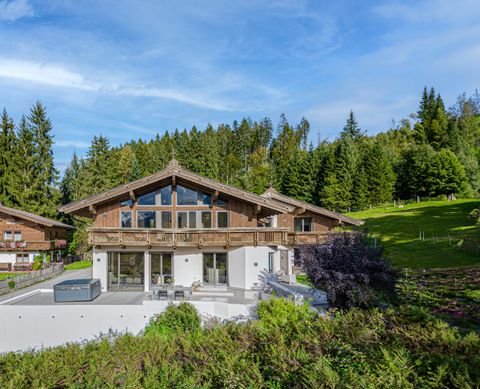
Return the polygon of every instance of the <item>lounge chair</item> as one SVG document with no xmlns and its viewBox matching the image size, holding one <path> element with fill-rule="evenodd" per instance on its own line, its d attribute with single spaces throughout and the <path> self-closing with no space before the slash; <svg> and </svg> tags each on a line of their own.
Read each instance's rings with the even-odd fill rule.
<svg viewBox="0 0 480 389">
<path fill-rule="evenodd" d="M 168 291 L 164 289 L 161 289 L 157 291 L 157 296 L 158 300 L 164 299 L 168 299 Z"/>
<path fill-rule="evenodd" d="M 174 293 L 174 298 L 175 300 L 180 299 L 185 300 L 185 291 L 183 290 L 175 290 Z"/>
</svg>

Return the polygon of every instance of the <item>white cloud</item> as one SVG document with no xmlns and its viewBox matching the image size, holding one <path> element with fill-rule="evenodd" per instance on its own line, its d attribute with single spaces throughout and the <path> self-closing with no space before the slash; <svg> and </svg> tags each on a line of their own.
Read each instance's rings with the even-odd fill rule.
<svg viewBox="0 0 480 389">
<path fill-rule="evenodd" d="M 154 86 L 125 85 L 121 82 L 100 82 L 90 79 L 86 76 L 80 73 L 73 71 L 62 65 L 39 63 L 28 61 L 5 59 L 0 58 L 0 77 L 45 84 L 49 86 L 75 89 L 83 91 L 100 93 L 112 95 L 116 95 L 136 97 L 150 97 L 164 99 L 186 104 L 202 108 L 211 109 L 221 111 L 235 111 L 239 108 L 230 103 L 213 98 L 201 91 L 184 91 L 179 89 L 169 88 L 162 88 Z"/>
<path fill-rule="evenodd" d="M 0 2 L 0 20 L 4 20 L 12 22 L 24 17 L 30 17 L 34 15 L 33 7 L 29 4 L 27 0 L 15 0 L 9 1 L 5 0 Z"/>
<path fill-rule="evenodd" d="M 73 147 L 82 149 L 83 148 L 88 148 L 90 144 L 87 142 L 75 140 L 58 140 L 56 141 L 55 142 L 55 146 L 60 147 Z"/>
</svg>

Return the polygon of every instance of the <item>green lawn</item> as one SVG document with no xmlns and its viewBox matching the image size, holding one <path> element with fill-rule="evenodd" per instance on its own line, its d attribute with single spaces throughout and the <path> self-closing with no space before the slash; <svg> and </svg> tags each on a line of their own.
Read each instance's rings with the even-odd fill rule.
<svg viewBox="0 0 480 389">
<path fill-rule="evenodd" d="M 2 281 L 6 279 L 7 278 L 9 278 L 22 275 L 26 273 L 23 272 L 4 272 L 0 273 L 0 281 Z"/>
<path fill-rule="evenodd" d="M 480 255 L 473 250 L 468 252 L 457 247 L 465 237 L 470 242 L 480 245 L 480 227 L 467 217 L 469 213 L 473 208 L 480 208 L 480 200 L 469 200 L 457 200 L 453 202 L 443 201 L 434 201 L 406 205 L 402 208 L 389 207 L 377 208 L 365 211 L 348 213 L 348 215 L 365 221 L 363 228 L 367 228 L 371 236 L 377 237 L 379 241 L 385 248 L 387 257 L 396 267 L 425 268 L 441 268 L 480 265 Z M 419 239 L 420 230 L 424 231 L 425 241 Z"/>
<path fill-rule="evenodd" d="M 79 262 L 74 262 L 64 267 L 65 270 L 78 270 L 88 268 L 92 266 L 92 262 L 90 261 L 77 261 Z"/>
</svg>

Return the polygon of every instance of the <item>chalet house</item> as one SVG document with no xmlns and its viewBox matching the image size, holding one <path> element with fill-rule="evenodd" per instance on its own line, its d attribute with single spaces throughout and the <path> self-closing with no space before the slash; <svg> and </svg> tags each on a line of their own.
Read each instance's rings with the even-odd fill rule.
<svg viewBox="0 0 480 389">
<path fill-rule="evenodd" d="M 64 249 L 66 246 L 66 238 L 67 230 L 72 229 L 73 227 L 60 222 L 43 217 L 24 211 L 7 207 L 0 204 L 0 270 L 10 270 L 16 267 L 26 268 L 29 263 L 33 262 L 35 256 L 40 254 L 43 255 L 50 252 L 53 259 L 55 251 Z"/>
<path fill-rule="evenodd" d="M 165 169 L 155 174 L 73 203 L 62 206 L 59 211 L 93 219 L 93 226 L 88 230 L 89 242 L 93 247 L 93 278 L 100 278 L 103 291 L 140 290 L 148 291 L 154 286 L 168 284 L 190 286 L 195 283 L 201 283 L 205 286 L 228 286 L 233 288 L 250 289 L 259 284 L 259 278 L 264 271 L 276 272 L 282 270 L 287 278 L 293 275 L 293 249 L 300 244 L 321 242 L 329 231 L 340 225 L 359 225 L 361 221 L 280 195 L 271 188 L 262 197 L 196 174 L 182 167 L 173 159 Z"/>
</svg>

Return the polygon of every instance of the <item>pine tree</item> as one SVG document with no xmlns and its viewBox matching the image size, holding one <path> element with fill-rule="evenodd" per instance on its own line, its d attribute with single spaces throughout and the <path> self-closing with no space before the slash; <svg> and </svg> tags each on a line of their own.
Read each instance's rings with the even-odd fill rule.
<svg viewBox="0 0 480 389">
<path fill-rule="evenodd" d="M 109 189 L 114 186 L 115 180 L 115 176 L 113 168 L 112 157 L 109 140 L 101 135 L 99 137 L 95 136 L 87 153 L 87 158 L 85 164 L 85 169 L 82 170 L 81 178 L 82 186 L 82 197 L 86 197 Z"/>
<path fill-rule="evenodd" d="M 11 201 L 10 205 L 17 207 L 26 211 L 34 212 L 38 207 L 38 198 L 35 191 L 36 185 L 36 171 L 35 167 L 36 159 L 35 152 L 34 135 L 32 130 L 28 124 L 25 116 L 22 116 L 17 131 L 17 138 L 12 155 L 11 174 L 7 175 L 8 185 L 11 196 Z"/>
<path fill-rule="evenodd" d="M 443 149 L 434 154 L 432 160 L 429 165 L 427 173 L 427 182 L 429 194 L 432 196 L 445 195 L 451 195 L 460 192 L 466 181 L 466 178 L 464 168 L 456 156 L 449 150 Z"/>
<path fill-rule="evenodd" d="M 53 152 L 53 144 L 52 125 L 45 108 L 39 101 L 32 108 L 27 118 L 29 126 L 33 134 L 33 140 L 35 149 L 34 160 L 35 181 L 32 189 L 34 193 L 34 200 L 31 211 L 42 216 L 55 217 L 57 213 L 57 208 L 60 198 L 60 192 L 57 187 L 59 174 L 54 165 Z"/>
<path fill-rule="evenodd" d="M 277 188 L 283 185 L 291 157 L 295 154 L 299 147 L 299 140 L 292 127 L 288 122 L 285 115 L 282 113 L 278 127 L 278 135 L 272 145 L 272 155 L 275 172 L 275 178 L 276 182 L 273 183 Z"/>
<path fill-rule="evenodd" d="M 138 179 L 141 178 L 140 166 L 132 147 L 130 145 L 126 145 L 118 151 L 118 161 L 114 164 L 115 172 L 115 179 L 113 185 L 125 184 Z"/>
<path fill-rule="evenodd" d="M 369 196 L 369 203 L 373 205 L 378 205 L 386 203 L 392 200 L 396 176 L 395 176 L 391 159 L 385 147 L 379 141 L 375 141 L 368 149 L 365 159 L 365 171 L 367 179 L 367 184 Z"/>
<path fill-rule="evenodd" d="M 312 156 L 311 154 L 303 150 L 298 150 L 291 158 L 282 186 L 282 192 L 296 199 L 308 202 L 312 202 L 314 187 L 314 178 L 315 172 L 313 171 Z"/>
<path fill-rule="evenodd" d="M 13 167 L 12 162 L 13 154 L 15 147 L 16 138 L 15 133 L 15 127 L 12 118 L 9 117 L 5 109 L 4 108 L 0 121 L 0 131 L 1 129 L 0 138 L 0 201 L 2 204 L 11 205 L 13 201 L 11 191 L 8 184 L 9 180 L 8 176 L 12 174 Z"/>
<path fill-rule="evenodd" d="M 303 150 L 307 150 L 308 141 L 308 137 L 310 130 L 310 124 L 306 118 L 304 117 L 303 116 L 297 128 L 297 133 L 298 131 L 301 141 L 301 145 Z"/>
<path fill-rule="evenodd" d="M 248 160 L 249 170 L 245 176 L 242 185 L 245 189 L 257 194 L 262 194 L 270 185 L 273 173 L 273 168 L 269 162 L 264 160 L 264 156 L 266 152 L 265 147 L 259 147 L 250 155 Z"/>
<path fill-rule="evenodd" d="M 61 183 L 62 200 L 62 204 L 66 204 L 80 199 L 81 197 L 81 186 L 80 177 L 82 166 L 80 161 L 75 151 L 69 164 L 65 170 Z"/>
<path fill-rule="evenodd" d="M 351 110 L 348 118 L 346 124 L 341 132 L 340 137 L 343 138 L 349 138 L 355 141 L 359 139 L 363 135 L 361 130 L 358 126 L 355 116 L 352 110 Z"/>
</svg>

